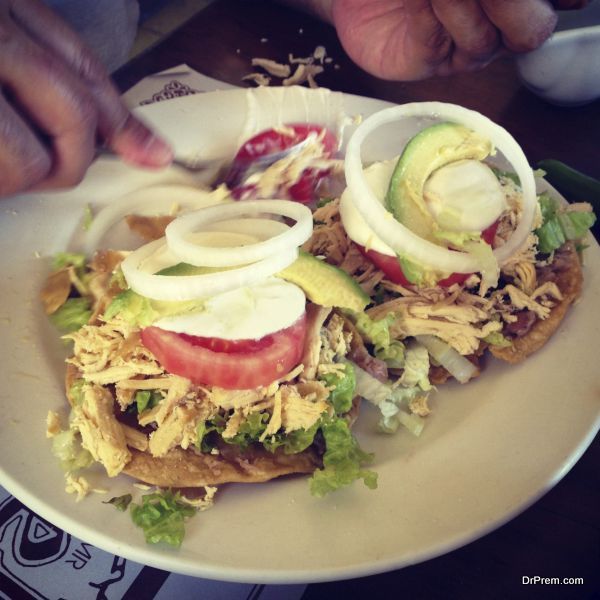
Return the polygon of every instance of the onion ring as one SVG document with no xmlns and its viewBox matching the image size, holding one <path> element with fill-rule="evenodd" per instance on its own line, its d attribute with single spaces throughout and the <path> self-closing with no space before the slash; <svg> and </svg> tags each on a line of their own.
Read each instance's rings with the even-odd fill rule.
<svg viewBox="0 0 600 600">
<path fill-rule="evenodd" d="M 142 263 L 166 244 L 164 238 L 145 245 L 128 255 L 121 264 L 123 274 L 130 288 L 141 295 L 155 300 L 170 301 L 180 301 L 193 300 L 214 295 L 258 282 L 282 270 L 295 261 L 298 255 L 298 247 L 293 247 L 257 262 L 236 269 L 213 273 L 187 276 L 156 275 L 151 273 L 145 272 L 141 269 Z"/>
<path fill-rule="evenodd" d="M 361 146 L 366 137 L 379 127 L 402 118 L 428 116 L 450 120 L 486 135 L 512 165 L 520 179 L 523 197 L 523 210 L 517 227 L 504 245 L 493 251 L 499 264 L 503 263 L 521 247 L 531 230 L 534 221 L 537 198 L 533 172 L 520 146 L 506 130 L 479 113 L 457 105 L 437 102 L 408 103 L 386 109 L 374 114 L 361 123 L 350 139 L 346 150 L 345 171 L 347 185 L 351 189 L 354 203 L 370 228 L 389 246 L 396 252 L 407 256 L 416 262 L 438 271 L 462 273 L 472 273 L 480 270 L 479 262 L 473 256 L 441 247 L 419 237 L 395 219 L 377 199 L 364 177 L 361 153 Z"/>
<path fill-rule="evenodd" d="M 280 200 L 254 200 L 216 206 L 186 214 L 168 225 L 165 232 L 168 246 L 171 252 L 181 260 L 195 266 L 224 267 L 243 265 L 259 261 L 286 251 L 291 247 L 295 248 L 303 244 L 312 234 L 312 212 L 305 206 L 292 201 Z M 242 215 L 262 213 L 276 214 L 294 219 L 296 223 L 286 231 L 270 238 L 247 246 L 227 247 L 213 247 L 199 245 L 186 238 L 197 228 L 230 218 Z"/>
</svg>

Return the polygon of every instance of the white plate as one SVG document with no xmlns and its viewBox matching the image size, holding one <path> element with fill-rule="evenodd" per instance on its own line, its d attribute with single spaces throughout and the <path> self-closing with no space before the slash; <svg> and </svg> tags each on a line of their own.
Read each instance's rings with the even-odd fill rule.
<svg viewBox="0 0 600 600">
<path fill-rule="evenodd" d="M 180 550 L 145 545 L 142 534 L 125 515 L 99 501 L 132 489 L 126 477 L 102 481 L 110 490 L 106 496 L 92 495 L 79 503 L 64 492 L 63 477 L 45 438 L 46 411 L 65 407 L 62 381 L 64 349 L 42 313 L 36 296 L 48 270 L 48 258 L 78 238 L 84 204 L 107 202 L 143 184 L 182 180 L 172 171 L 151 175 L 123 167 L 114 161 L 96 164 L 81 187 L 68 193 L 27 196 L 3 202 L 0 208 L 0 261 L 2 268 L 0 315 L 2 387 L 0 393 L 0 449 L 1 483 L 24 503 L 57 526 L 105 550 L 159 568 L 215 579 L 260 582 L 305 582 L 346 578 L 376 573 L 419 562 L 458 547 L 499 526 L 531 504 L 565 475 L 591 442 L 600 422 L 598 357 L 600 353 L 600 321 L 596 304 L 600 293 L 600 249 L 593 239 L 588 250 L 584 296 L 563 322 L 551 343 L 521 366 L 512 367 L 490 360 L 482 377 L 464 387 L 452 384 L 442 386 L 432 402 L 434 411 L 420 440 L 403 433 L 389 437 L 374 433 L 376 414 L 366 406 L 356 432 L 363 448 L 375 452 L 380 487 L 372 492 L 357 483 L 322 500 L 310 497 L 306 478 L 300 477 L 258 485 L 232 485 L 222 490 L 214 507 L 188 521 L 186 538 Z M 188 150 L 210 133 L 235 145 L 244 116 L 244 92 L 236 90 L 188 97 L 145 108 L 145 116 L 161 125 L 178 123 L 178 149 Z M 345 96 L 347 112 L 368 114 L 387 105 L 376 100 Z M 370 150 L 378 154 L 392 153 L 397 134 L 388 129 Z"/>
</svg>

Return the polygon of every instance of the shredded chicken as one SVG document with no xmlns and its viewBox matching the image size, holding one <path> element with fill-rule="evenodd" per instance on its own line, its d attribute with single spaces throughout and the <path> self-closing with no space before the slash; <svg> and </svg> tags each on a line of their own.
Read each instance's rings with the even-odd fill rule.
<svg viewBox="0 0 600 600">
<path fill-rule="evenodd" d="M 148 350 L 139 341 L 139 334 L 123 321 L 114 321 L 98 326 L 88 325 L 64 337 L 74 342 L 74 354 L 66 361 L 78 369 L 87 381 L 101 385 L 111 384 L 126 379 L 141 375 L 158 375 L 163 373 L 163 369 Z"/>
<path fill-rule="evenodd" d="M 113 410 L 113 398 L 109 390 L 97 385 L 87 385 L 85 389 L 82 403 L 73 407 L 73 413 L 72 426 L 78 430 L 82 439 L 82 446 L 87 449 L 95 460 L 103 464 L 109 476 L 115 476 L 119 474 L 132 457 L 127 447 L 125 433 L 121 425 L 115 418 Z"/>
<path fill-rule="evenodd" d="M 257 66 L 263 68 L 270 75 L 281 78 L 286 78 L 290 76 L 291 70 L 290 65 L 282 64 L 270 59 L 262 58 L 253 58 L 251 62 L 252 66 Z"/>
<path fill-rule="evenodd" d="M 51 438 L 58 434 L 62 430 L 60 416 L 54 411 L 49 411 L 47 415 L 46 422 L 46 437 Z"/>
</svg>

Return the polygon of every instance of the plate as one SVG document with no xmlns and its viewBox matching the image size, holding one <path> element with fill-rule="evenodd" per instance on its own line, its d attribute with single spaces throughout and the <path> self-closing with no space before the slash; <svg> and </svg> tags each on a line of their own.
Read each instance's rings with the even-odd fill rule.
<svg viewBox="0 0 600 600">
<path fill-rule="evenodd" d="M 131 169 L 113 160 L 95 163 L 82 185 L 70 192 L 24 196 L 3 202 L 0 208 L 0 262 L 2 270 L 0 316 L 2 388 L 0 392 L 0 482 L 23 503 L 60 528 L 111 553 L 166 570 L 221 580 L 272 583 L 311 582 L 348 578 L 377 573 L 420 562 L 462 546 L 506 522 L 535 501 L 566 474 L 591 442 L 600 424 L 599 378 L 596 358 L 600 353 L 600 321 L 596 307 L 600 291 L 600 248 L 592 239 L 586 257 L 584 296 L 561 325 L 551 342 L 522 365 L 510 366 L 489 359 L 483 376 L 465 386 L 451 383 L 441 387 L 432 400 L 433 412 L 420 439 L 403 432 L 390 437 L 375 432 L 377 414 L 365 405 L 356 431 L 363 448 L 375 453 L 380 487 L 372 492 L 359 483 L 321 500 L 310 496 L 306 477 L 296 477 L 258 485 L 231 485 L 222 489 L 213 508 L 190 519 L 181 550 L 146 545 L 141 531 L 123 514 L 100 501 L 132 490 L 127 477 L 109 479 L 97 473 L 96 484 L 109 490 L 106 495 L 93 494 L 77 504 L 64 490 L 63 476 L 44 435 L 47 410 L 64 410 L 63 375 L 64 347 L 43 314 L 37 296 L 49 268 L 49 256 L 81 242 L 81 223 L 85 207 L 117 201 L 120 196 L 147 185 L 187 183 L 186 176 L 174 170 L 152 173 Z M 246 119 L 246 91 L 234 90 L 186 97 L 144 108 L 143 116 L 169 134 L 179 153 L 218 153 L 234 149 Z M 399 139 L 412 133 L 405 127 L 387 130 L 367 147 L 368 158 L 390 156 Z M 345 95 L 342 100 L 348 113 L 367 115 L 388 105 L 380 101 Z"/>
</svg>

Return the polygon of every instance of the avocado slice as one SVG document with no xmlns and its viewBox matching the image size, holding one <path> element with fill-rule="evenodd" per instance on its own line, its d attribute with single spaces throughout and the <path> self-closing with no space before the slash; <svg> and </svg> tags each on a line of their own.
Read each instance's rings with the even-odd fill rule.
<svg viewBox="0 0 600 600">
<path fill-rule="evenodd" d="M 318 259 L 309 253 L 300 250 L 297 260 L 275 276 L 299 286 L 311 301 L 323 306 L 329 306 L 349 309 L 358 312 L 362 311 L 370 301 L 370 297 L 364 292 L 358 283 L 342 270 L 336 267 Z M 222 268 L 198 267 L 184 263 L 179 263 L 156 273 L 161 275 L 178 276 L 197 275 L 226 270 L 231 268 Z"/>
<path fill-rule="evenodd" d="M 277 275 L 277 276 L 300 287 L 311 301 L 322 306 L 345 308 L 361 313 L 370 301 L 369 297 L 355 280 L 341 269 L 327 263 L 304 251 L 300 251 L 297 260 Z"/>
<path fill-rule="evenodd" d="M 444 122 L 427 127 L 414 136 L 405 147 L 392 174 L 385 200 L 386 206 L 396 219 L 422 238 L 435 242 L 433 232 L 438 228 L 423 199 L 423 189 L 426 181 L 434 171 L 448 164 L 465 159 L 483 160 L 494 150 L 490 141 L 464 126 L 448 122 Z"/>
</svg>

